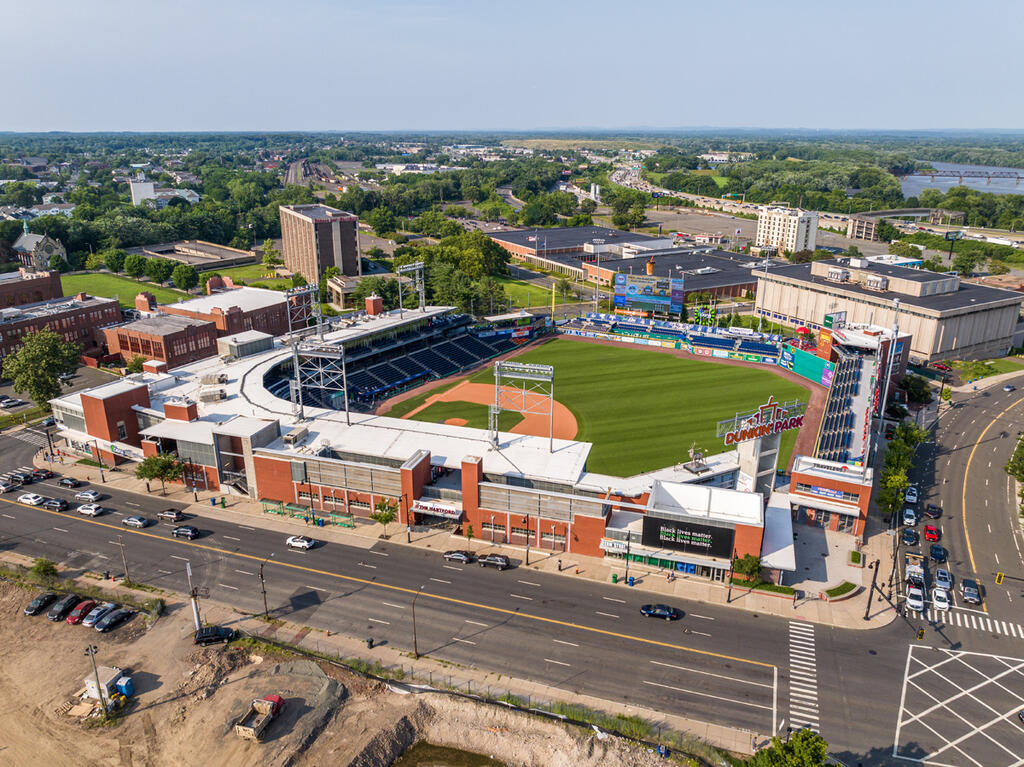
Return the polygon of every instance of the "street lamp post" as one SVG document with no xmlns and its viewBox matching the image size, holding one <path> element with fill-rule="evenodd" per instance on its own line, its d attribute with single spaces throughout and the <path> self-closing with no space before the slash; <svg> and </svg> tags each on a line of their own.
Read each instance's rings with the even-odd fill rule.
<svg viewBox="0 0 1024 767">
<path fill-rule="evenodd" d="M 495 528 L 494 524 L 495 516 L 493 513 L 491 516 L 491 532 L 492 546 L 495 542 Z"/>
<path fill-rule="evenodd" d="M 526 539 L 525 566 L 529 566 L 530 541 L 530 533 L 531 535 L 529 515 L 527 514 L 525 517 L 527 534 Z"/>
<path fill-rule="evenodd" d="M 97 645 L 88 645 L 85 650 L 84 655 L 90 657 L 94 674 L 98 694 L 100 697 L 101 707 L 104 717 L 106 714 L 106 703 L 103 690 L 98 673 L 98 668 L 95 659 L 95 655 L 98 650 Z"/>
<path fill-rule="evenodd" d="M 864 621 L 869 620 L 870 610 L 873 594 L 876 586 L 878 571 L 880 568 L 880 560 L 877 559 L 873 565 L 869 565 L 873 570 L 872 581 L 868 597 L 865 613 L 863 617 Z"/>
<path fill-rule="evenodd" d="M 124 580 L 130 582 L 129 572 L 126 557 L 125 548 L 122 537 L 119 533 L 118 538 L 118 544 L 120 548 L 122 557 L 122 561 L 124 570 Z"/>
<path fill-rule="evenodd" d="M 264 571 L 264 566 L 270 557 L 266 557 L 260 564 L 259 573 L 259 578 L 261 586 L 264 608 L 264 618 L 269 618 L 269 614 L 267 598 L 267 594 L 265 586 L 265 582 L 263 573 Z"/>
<path fill-rule="evenodd" d="M 413 636 L 414 644 L 413 654 L 415 659 L 419 659 L 417 632 L 416 615 L 415 608 L 418 597 L 425 587 L 425 583 L 419 587 L 419 588 L 414 596 L 411 607 L 412 615 Z"/>
</svg>

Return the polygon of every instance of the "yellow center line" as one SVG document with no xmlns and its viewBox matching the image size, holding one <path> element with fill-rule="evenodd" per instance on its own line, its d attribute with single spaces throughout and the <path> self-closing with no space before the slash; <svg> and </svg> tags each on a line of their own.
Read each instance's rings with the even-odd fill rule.
<svg viewBox="0 0 1024 767">
<path fill-rule="evenodd" d="M 660 641 L 571 622 L 554 619 L 519 611 L 426 592 L 420 592 L 421 597 L 483 610 L 510 616 L 516 616 L 543 623 L 576 629 L 602 635 L 734 662 L 766 668 L 776 668 L 773 664 Z M 89 518 L 81 517 L 78 521 L 104 527 L 121 532 L 148 537 L 157 540 L 217 553 L 280 566 L 303 572 L 311 573 L 415 596 L 419 589 L 396 586 L 366 579 L 305 566 L 203 544 L 166 537 L 136 529 L 130 529 Z M 52 510 L 20 503 L 0 498 L 5 503 L 65 518 L 66 514 Z"/>
<path fill-rule="evenodd" d="M 977 577 L 977 570 L 970 539 L 967 521 L 967 505 L 966 501 L 967 487 L 967 479 L 976 450 L 983 441 L 990 428 L 994 425 L 1010 410 L 1023 402 L 1024 400 L 1019 399 L 1003 410 L 986 426 L 972 448 L 965 467 L 962 491 L 962 520 L 964 533 L 971 565 L 972 573 Z M 987 607 L 983 602 L 982 608 L 987 614 Z"/>
</svg>

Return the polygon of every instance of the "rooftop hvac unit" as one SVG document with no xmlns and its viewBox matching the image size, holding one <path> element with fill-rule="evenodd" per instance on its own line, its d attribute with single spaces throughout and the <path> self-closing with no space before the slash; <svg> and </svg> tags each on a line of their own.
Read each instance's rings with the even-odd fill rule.
<svg viewBox="0 0 1024 767">
<path fill-rule="evenodd" d="M 865 281 L 865 286 L 867 289 L 879 291 L 886 291 L 888 288 L 888 277 L 877 275 L 869 275 Z"/>
<path fill-rule="evenodd" d="M 226 392 L 222 389 L 214 389 L 216 390 L 211 390 L 200 393 L 199 398 L 201 402 L 213 402 L 222 400 L 226 398 Z"/>
<path fill-rule="evenodd" d="M 308 428 L 303 426 L 292 428 L 283 438 L 284 442 L 289 445 L 295 445 L 301 442 L 308 434 Z"/>
<path fill-rule="evenodd" d="M 827 274 L 827 280 L 835 282 L 846 282 L 849 278 L 850 272 L 846 269 L 830 267 Z"/>
<path fill-rule="evenodd" d="M 222 372 L 223 373 L 209 374 L 203 375 L 201 379 L 201 385 L 222 385 L 228 383 L 228 378 L 227 374 Z"/>
</svg>

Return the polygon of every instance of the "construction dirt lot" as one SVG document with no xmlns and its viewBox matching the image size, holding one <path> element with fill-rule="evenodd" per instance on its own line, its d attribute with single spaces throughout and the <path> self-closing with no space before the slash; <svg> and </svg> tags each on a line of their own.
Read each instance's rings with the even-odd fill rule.
<svg viewBox="0 0 1024 767">
<path fill-rule="evenodd" d="M 435 693 L 405 694 L 328 663 L 315 662 L 244 642 L 198 649 L 191 641 L 192 619 L 187 602 L 169 601 L 163 615 L 149 626 L 143 614 L 109 634 L 22 614 L 34 591 L 0 580 L 0 630 L 5 650 L 0 674 L 0 763 L 14 765 L 98 765 L 123 767 L 204 764 L 387 767 L 417 740 L 474 751 L 509 765 L 596 767 L 664 765 L 666 760 L 624 741 L 473 701 Z M 92 666 L 83 652 L 89 643 L 97 646 L 96 662 L 130 671 L 136 689 L 132 704 L 119 719 L 105 726 L 61 713 L 81 692 Z M 246 710 L 251 700 L 274 692 L 286 700 L 282 714 L 270 724 L 261 743 L 242 740 L 232 731 L 232 722 Z"/>
</svg>

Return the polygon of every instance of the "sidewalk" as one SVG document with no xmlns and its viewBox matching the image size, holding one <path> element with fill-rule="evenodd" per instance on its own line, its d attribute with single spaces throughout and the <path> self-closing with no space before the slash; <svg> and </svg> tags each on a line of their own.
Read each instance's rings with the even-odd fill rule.
<svg viewBox="0 0 1024 767">
<path fill-rule="evenodd" d="M 719 605 L 796 620 L 803 620 L 849 629 L 874 629 L 886 625 L 896 617 L 895 611 L 875 594 L 869 618 L 864 620 L 871 571 L 865 566 L 863 588 L 853 597 L 837 602 L 826 602 L 816 593 L 800 594 L 796 600 L 793 596 L 732 586 L 731 593 L 727 584 L 677 573 L 674 581 L 668 581 L 664 570 L 633 562 L 627 567 L 624 561 L 530 548 L 528 566 L 525 547 L 495 544 L 476 537 L 470 542 L 446 529 L 416 527 L 409 533 L 397 523 L 388 526 L 389 543 L 443 551 L 455 548 L 471 549 L 476 553 L 503 553 L 520 562 L 519 567 L 610 584 L 614 574 L 623 589 L 631 588 L 625 583 L 627 575 L 634 578 L 634 588 L 646 593 Z M 310 528 L 300 520 L 263 513 L 259 504 L 238 496 L 200 491 L 197 496 L 178 485 L 168 485 L 167 499 L 188 504 L 188 512 L 236 523 L 240 522 L 289 535 L 308 534 L 323 540 L 367 549 L 383 538 L 383 528 L 377 523 L 357 517 L 355 529 L 329 526 Z M 877 514 L 868 519 L 868 531 L 873 531 L 862 551 L 866 564 L 881 559 L 880 584 L 891 565 L 891 541 L 878 524 Z M 146 483 L 122 472 L 107 472 L 105 486 L 129 492 L 146 493 Z M 54 469 L 64 474 L 98 483 L 99 469 L 75 464 L 55 464 Z M 210 498 L 225 501 L 225 508 L 210 505 Z M 47 466 L 38 453 L 35 460 L 36 466 Z M 151 496 L 160 494 L 159 487 L 152 487 Z"/>
</svg>

